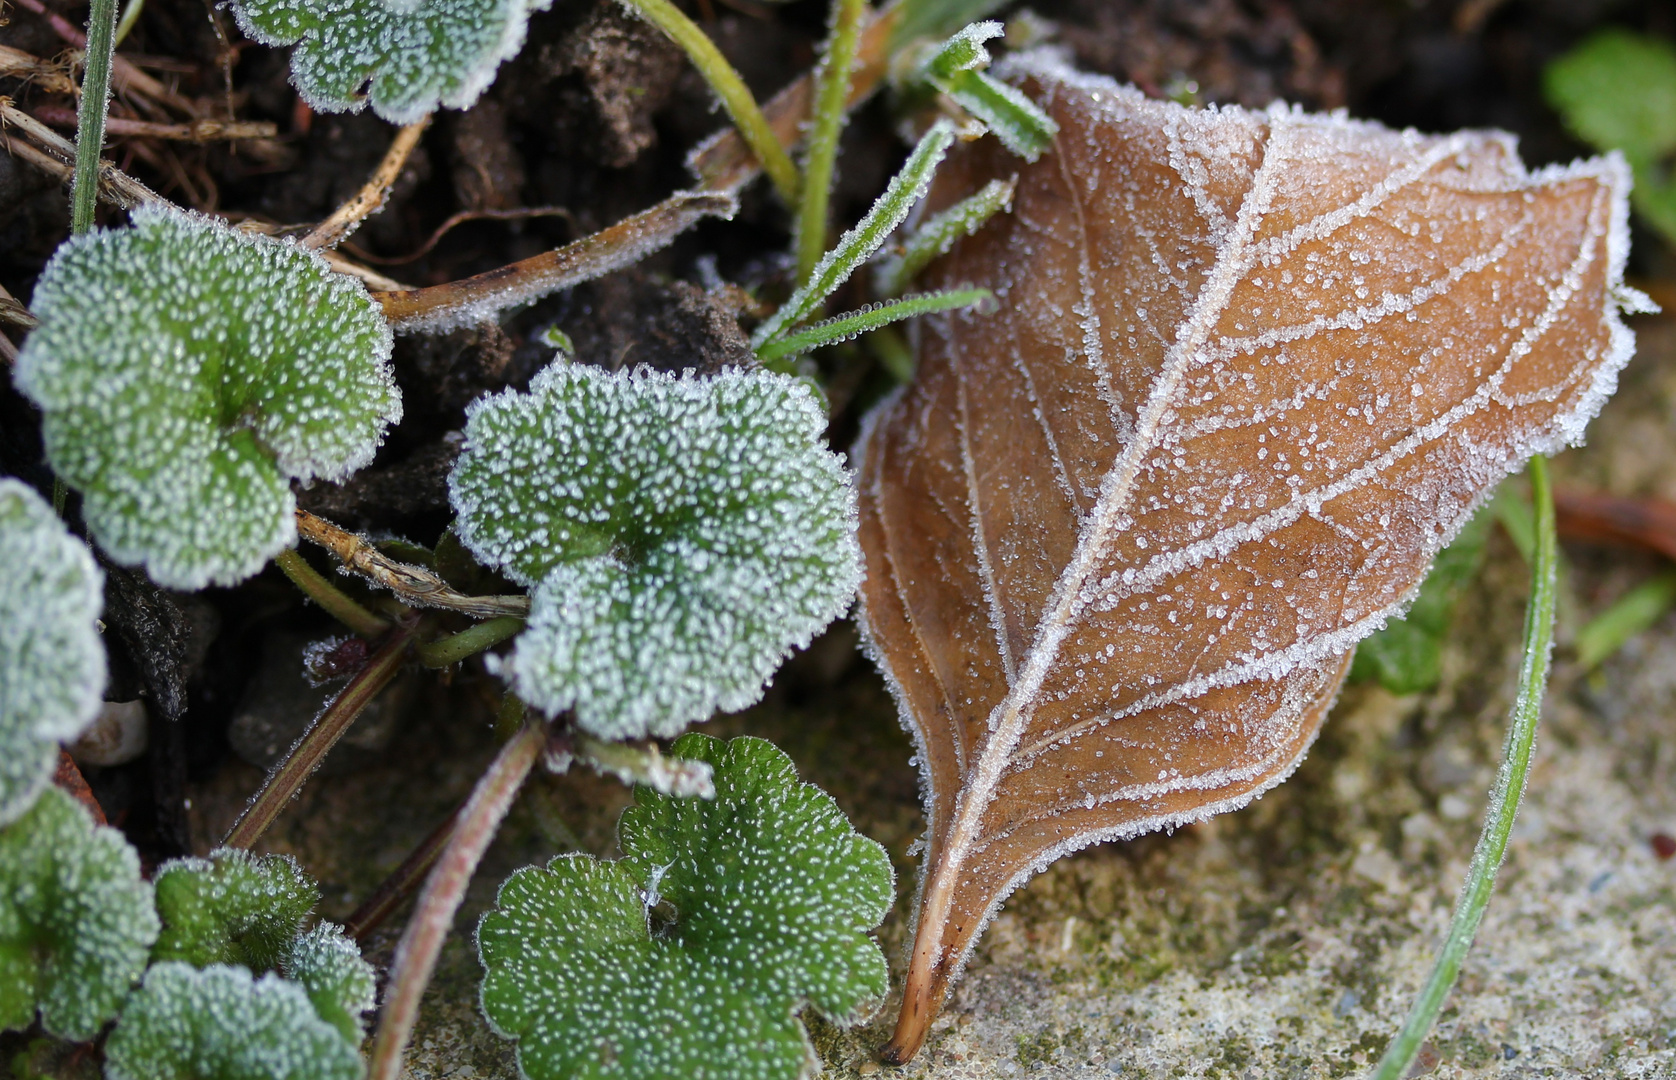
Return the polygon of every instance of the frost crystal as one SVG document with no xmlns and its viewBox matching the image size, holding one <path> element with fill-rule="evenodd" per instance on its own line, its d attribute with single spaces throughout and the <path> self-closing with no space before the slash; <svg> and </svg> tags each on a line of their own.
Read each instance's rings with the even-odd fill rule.
<svg viewBox="0 0 1676 1080">
<path fill-rule="evenodd" d="M 794 1016 L 805 1002 L 842 1025 L 861 1021 L 888 988 L 885 960 L 866 932 L 881 921 L 892 899 L 892 872 L 882 847 L 854 831 L 829 795 L 798 781 L 789 757 L 765 741 L 741 737 L 726 743 L 693 733 L 676 742 L 673 753 L 714 765 L 716 800 L 675 799 L 642 789 L 619 825 L 623 860 L 604 864 L 586 856 L 560 856 L 544 868 L 525 868 L 510 877 L 477 930 L 479 954 L 486 970 L 482 1009 L 498 1034 L 518 1040 L 521 1073 L 532 1080 L 574 1076 L 643 1078 L 723 1076 L 751 1080 L 810 1075 L 817 1059 Z"/>
<path fill-rule="evenodd" d="M 257 971 L 276 970 L 289 952 L 301 922 L 318 900 L 318 888 L 290 855 L 253 856 L 244 850 L 223 848 L 212 853 L 208 859 L 188 858 L 171 861 L 158 870 L 155 883 L 157 908 L 164 925 L 152 954 L 155 961 L 180 960 L 201 967 L 217 963 L 241 964 Z"/>
<path fill-rule="evenodd" d="M 691 722 L 753 703 L 782 657 L 818 632 L 847 605 L 859 580 L 853 497 L 842 462 L 824 446 L 825 412 L 803 383 L 772 374 L 731 372 L 705 379 L 642 371 L 626 374 L 560 364 L 539 373 L 527 395 L 510 391 L 481 400 L 468 411 L 467 446 L 449 481 L 460 538 L 480 559 L 535 587 L 529 627 L 515 645 L 512 676 L 518 696 L 551 714 L 574 707 L 581 727 L 607 739 L 674 735 Z"/>
<path fill-rule="evenodd" d="M 148 950 L 159 929 L 149 887 L 141 878 L 137 854 L 113 828 L 95 826 L 89 813 L 61 790 L 49 787 L 23 817 L 0 832 L 0 1029 L 28 1028 L 39 1008 L 43 1029 L 52 1034 L 75 1040 L 91 1039 L 116 1011 L 145 966 Z"/>
<path fill-rule="evenodd" d="M 57 473 L 84 493 L 84 515 L 95 538 L 118 562 L 144 565 L 158 583 L 183 590 L 242 580 L 294 540 L 293 499 L 286 477 L 340 479 L 367 463 L 402 407 L 387 364 L 392 339 L 378 309 L 357 283 L 331 272 L 319 257 L 288 243 L 233 232 L 204 217 L 151 206 L 135 211 L 131 229 L 101 230 L 68 240 L 49 263 L 33 296 L 39 322 L 17 362 L 16 385 L 41 408 L 48 454 Z"/>
<path fill-rule="evenodd" d="M 359 949 L 338 924 L 322 923 L 313 930 L 294 939 L 281 963 L 282 974 L 303 986 L 319 1017 L 336 1027 L 352 1045 L 359 1045 L 364 1034 L 361 1016 L 376 1006 L 376 985 L 373 969 L 361 956 Z"/>
<path fill-rule="evenodd" d="M 66 531 L 46 502 L 21 481 L 0 478 L 0 565 L 6 568 L 0 579 L 0 825 L 22 816 L 51 777 L 60 741 L 74 740 L 97 715 L 106 679 L 106 661 L 96 622 L 102 607 L 102 575 L 85 546 Z"/>
<path fill-rule="evenodd" d="M 232 5 L 242 32 L 266 46 L 297 45 L 291 60 L 293 84 L 311 108 L 331 112 L 360 110 L 369 98 L 376 114 L 393 123 L 408 124 L 441 106 L 468 108 L 488 86 L 500 64 L 516 54 L 524 42 L 529 12 L 547 8 L 551 0 L 407 0 L 398 4 L 382 0 L 238 0 Z"/>
<path fill-rule="evenodd" d="M 319 1018 L 302 988 L 270 974 L 256 979 L 243 967 L 218 965 L 202 970 L 180 962 L 156 963 L 128 1004 L 106 1047 L 108 1080 L 358 1080 L 364 1070 L 358 1053 L 331 1024 Z"/>
</svg>

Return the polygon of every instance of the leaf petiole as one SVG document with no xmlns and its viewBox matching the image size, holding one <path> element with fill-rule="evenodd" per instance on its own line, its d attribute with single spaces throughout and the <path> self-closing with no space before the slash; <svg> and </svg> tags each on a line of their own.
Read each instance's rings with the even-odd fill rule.
<svg viewBox="0 0 1676 1080">
<path fill-rule="evenodd" d="M 356 634 L 365 638 L 377 638 L 387 631 L 391 625 L 388 621 L 372 612 L 344 593 L 311 566 L 295 548 L 283 550 L 275 558 L 275 563 L 300 590 L 323 609 Z"/>
<path fill-rule="evenodd" d="M 478 623 L 463 631 L 417 646 L 416 652 L 423 666 L 434 668 L 446 667 L 492 647 L 514 636 L 524 628 L 525 619 L 512 615 L 502 615 Z"/>
<path fill-rule="evenodd" d="M 1492 895 L 1527 778 L 1551 660 L 1557 584 L 1557 538 L 1554 505 L 1544 457 L 1532 458 L 1529 468 L 1534 515 L 1531 594 L 1526 611 L 1518 695 L 1514 704 L 1501 766 L 1487 806 L 1485 822 L 1463 886 L 1449 932 L 1428 981 L 1415 1000 L 1401 1030 L 1393 1040 L 1372 1075 L 1372 1080 L 1398 1080 L 1406 1074 L 1456 981 Z"/>
<path fill-rule="evenodd" d="M 72 233 L 83 234 L 93 227 L 97 203 L 105 125 L 109 104 L 117 12 L 117 0 L 92 0 L 89 13 L 84 75 L 78 113 L 74 176 L 71 195 Z"/>
</svg>

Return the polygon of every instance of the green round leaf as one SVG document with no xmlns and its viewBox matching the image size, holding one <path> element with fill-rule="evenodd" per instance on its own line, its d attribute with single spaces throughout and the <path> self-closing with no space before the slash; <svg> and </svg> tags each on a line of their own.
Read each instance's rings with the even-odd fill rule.
<svg viewBox="0 0 1676 1080">
<path fill-rule="evenodd" d="M 26 811 L 51 778 L 61 742 L 75 739 L 97 714 L 106 680 L 106 658 L 96 624 L 102 605 L 103 576 L 85 545 L 69 534 L 46 502 L 22 481 L 0 477 L 0 605 L 0 826 L 15 820 Z"/>
<path fill-rule="evenodd" d="M 858 1023 L 882 999 L 887 987 L 886 961 L 867 933 L 883 919 L 892 899 L 892 872 L 882 847 L 854 832 L 829 796 L 798 781 L 789 758 L 766 741 L 742 737 L 727 743 L 688 734 L 673 751 L 714 765 L 715 800 L 672 798 L 641 788 L 619 827 L 624 860 L 609 864 L 573 854 L 513 874 L 478 927 L 478 950 L 486 971 L 480 1003 L 494 1030 L 518 1041 L 520 1070 L 530 1079 L 696 1077 L 766 1080 L 810 1075 L 819 1065 L 795 1015 L 807 1003 L 838 1023 Z"/>
<path fill-rule="evenodd" d="M 94 825 L 91 815 L 64 792 L 49 787 L 22 818 L 0 831 L 0 1029 L 27 1028 L 39 1008 L 43 1028 L 51 1034 L 78 1040 L 91 1039 L 117 1010 L 143 968 L 158 927 L 149 885 L 141 879 L 138 856 L 115 829 Z"/>
<path fill-rule="evenodd" d="M 527 394 L 507 392 L 480 400 L 468 411 L 467 445 L 449 481 L 461 540 L 482 560 L 535 587 L 529 625 L 516 644 L 511 675 L 519 697 L 551 714 L 573 708 L 582 728 L 609 739 L 672 735 L 719 709 L 736 710 L 754 702 L 779 662 L 845 609 L 859 580 L 859 550 L 854 537 L 854 497 L 840 459 L 824 446 L 825 412 L 808 388 L 794 379 L 762 372 L 730 372 L 708 378 L 557 364 L 538 374 Z"/>
<path fill-rule="evenodd" d="M 319 1016 L 332 1025 L 353 1045 L 358 1045 L 363 1037 L 362 1015 L 376 1006 L 376 983 L 374 969 L 362 958 L 358 947 L 336 923 L 322 923 L 314 929 L 294 938 L 280 967 L 284 976 L 302 986 Z"/>
<path fill-rule="evenodd" d="M 155 964 L 126 1007 L 106 1046 L 108 1080 L 357 1080 L 364 1073 L 359 1053 L 333 1026 L 318 1017 L 302 987 L 270 974 L 256 979 L 243 967 L 217 965 L 201 970 L 177 961 Z"/>
<path fill-rule="evenodd" d="M 491 82 L 499 65 L 516 54 L 524 42 L 529 12 L 547 8 L 551 0 L 414 0 L 400 4 L 377 0 L 236 0 L 232 8 L 245 35 L 270 46 L 296 45 L 291 61 L 293 83 L 311 108 L 331 112 L 361 109 L 369 98 L 376 114 L 393 123 L 408 124 L 441 106 L 468 108 Z"/>
<path fill-rule="evenodd" d="M 331 272 L 321 258 L 290 243 L 235 232 L 207 218 L 147 205 L 133 214 L 134 228 L 87 233 L 61 245 L 40 279 L 31 304 L 41 324 L 29 337 L 16 366 L 15 383 L 42 410 L 45 441 L 54 470 L 84 493 L 84 515 L 94 539 L 118 561 L 144 566 L 158 583 L 183 590 L 244 579 L 296 539 L 289 478 L 339 480 L 368 462 L 402 406 L 388 366 L 392 338 L 380 312 L 358 283 Z"/>
<path fill-rule="evenodd" d="M 202 968 L 212 964 L 238 964 L 259 972 L 279 969 L 292 948 L 301 923 L 318 901 L 318 888 L 290 855 L 254 856 L 245 850 L 222 848 L 207 857 L 172 860 L 158 870 L 155 880 L 156 904 L 163 926 L 151 955 L 155 962 L 179 960 Z"/>
</svg>

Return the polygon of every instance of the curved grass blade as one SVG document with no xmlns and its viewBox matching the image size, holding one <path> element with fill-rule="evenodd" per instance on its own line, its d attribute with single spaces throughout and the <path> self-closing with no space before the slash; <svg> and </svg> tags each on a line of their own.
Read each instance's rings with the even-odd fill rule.
<svg viewBox="0 0 1676 1080">
<path fill-rule="evenodd" d="M 820 347 L 842 342 L 895 322 L 921 315 L 978 305 L 993 298 L 988 289 L 970 288 L 926 293 L 888 303 L 874 305 L 829 319 L 768 342 L 757 349 L 757 358 L 767 367 L 776 370 L 786 367 L 785 361 Z"/>
</svg>

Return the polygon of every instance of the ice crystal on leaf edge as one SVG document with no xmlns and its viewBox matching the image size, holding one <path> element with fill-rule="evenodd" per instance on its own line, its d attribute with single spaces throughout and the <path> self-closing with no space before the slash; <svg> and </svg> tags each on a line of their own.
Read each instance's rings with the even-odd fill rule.
<svg viewBox="0 0 1676 1080">
<path fill-rule="evenodd" d="M 148 205 L 133 212 L 133 228 L 96 230 L 62 244 L 43 273 L 32 300 L 40 325 L 30 336 L 15 367 L 15 385 L 41 409 L 48 456 L 58 474 L 84 494 L 83 512 L 93 538 L 118 562 L 143 565 L 158 584 L 186 590 L 241 581 L 295 541 L 294 500 L 286 478 L 340 480 L 370 461 L 387 426 L 401 419 L 401 403 L 390 370 L 391 335 L 377 306 L 357 283 L 331 272 L 320 256 L 289 243 L 233 231 L 207 217 Z"/>
<path fill-rule="evenodd" d="M 614 1074 L 629 1078 L 716 1075 L 762 1080 L 808 1075 L 819 1065 L 795 1015 L 806 1003 L 841 1025 L 861 1022 L 882 999 L 889 983 L 884 957 L 867 933 L 883 919 L 894 894 L 890 862 L 879 844 L 855 832 L 830 796 L 798 781 L 792 760 L 769 742 L 744 736 L 725 742 L 693 733 L 676 741 L 672 753 L 713 764 L 716 799 L 677 799 L 642 788 L 618 826 L 623 859 L 605 864 L 585 855 L 558 856 L 545 868 L 529 867 L 512 874 L 477 930 L 478 953 L 486 969 L 481 998 L 484 1014 L 498 1034 L 518 1041 L 520 1072 L 533 1080 L 554 1080 L 610 1063 Z"/>
<path fill-rule="evenodd" d="M 0 826 L 16 819 L 26 811 L 51 779 L 60 743 L 79 736 L 97 713 L 106 681 L 106 658 L 96 623 L 103 605 L 103 576 L 86 547 L 63 527 L 47 502 L 20 480 L 0 477 L 0 565 L 7 568 L 0 580 Z"/>
</svg>

